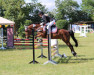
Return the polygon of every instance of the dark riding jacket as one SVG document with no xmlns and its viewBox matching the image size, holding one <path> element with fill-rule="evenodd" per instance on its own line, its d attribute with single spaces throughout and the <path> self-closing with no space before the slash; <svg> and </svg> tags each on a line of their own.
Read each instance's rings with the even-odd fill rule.
<svg viewBox="0 0 94 75">
<path fill-rule="evenodd" d="M 50 22 L 51 21 L 53 21 L 53 18 L 49 17 L 50 16 L 43 15 L 42 17 L 42 21 L 43 25 Z"/>
</svg>

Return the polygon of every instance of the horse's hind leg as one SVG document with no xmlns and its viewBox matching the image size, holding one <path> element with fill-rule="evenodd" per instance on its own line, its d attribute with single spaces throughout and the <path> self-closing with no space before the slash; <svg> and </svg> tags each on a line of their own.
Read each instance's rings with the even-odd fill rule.
<svg viewBox="0 0 94 75">
<path fill-rule="evenodd" d="M 69 41 L 66 42 L 64 41 L 70 49 L 72 54 L 75 56 L 77 56 L 77 54 L 74 50 L 73 46 L 72 45 Z"/>
<path fill-rule="evenodd" d="M 66 43 L 69 47 L 70 48 L 73 55 L 76 56 L 77 56 L 77 53 L 75 52 L 73 47 L 71 43 L 69 42 L 67 43 Z"/>
</svg>

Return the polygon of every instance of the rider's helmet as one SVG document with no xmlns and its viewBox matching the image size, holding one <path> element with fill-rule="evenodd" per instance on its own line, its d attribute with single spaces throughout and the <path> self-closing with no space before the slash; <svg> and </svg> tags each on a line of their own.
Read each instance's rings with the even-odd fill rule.
<svg viewBox="0 0 94 75">
<path fill-rule="evenodd" d="M 44 15 L 44 12 L 40 11 L 39 11 L 38 15 Z"/>
</svg>

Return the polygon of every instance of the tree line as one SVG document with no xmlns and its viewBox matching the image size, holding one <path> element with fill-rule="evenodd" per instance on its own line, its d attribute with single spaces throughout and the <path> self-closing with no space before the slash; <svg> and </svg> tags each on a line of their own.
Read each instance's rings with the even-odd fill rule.
<svg viewBox="0 0 94 75">
<path fill-rule="evenodd" d="M 63 28 L 62 27 L 63 22 L 61 21 L 65 20 L 66 22 L 66 19 L 68 23 L 69 22 L 71 24 L 75 23 L 73 22 L 84 21 L 94 21 L 94 0 L 82 0 L 82 4 L 79 5 L 76 1 L 72 0 L 57 0 L 55 1 L 56 5 L 55 13 L 53 14 L 55 14 L 55 18 L 59 21 L 58 26 L 59 24 L 59 28 Z"/>
</svg>

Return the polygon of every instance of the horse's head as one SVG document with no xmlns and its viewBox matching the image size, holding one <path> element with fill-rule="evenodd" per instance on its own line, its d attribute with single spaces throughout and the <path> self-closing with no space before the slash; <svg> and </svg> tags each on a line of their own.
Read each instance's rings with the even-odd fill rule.
<svg viewBox="0 0 94 75">
<path fill-rule="evenodd" d="M 40 28 L 40 24 L 32 24 L 28 26 L 25 26 L 25 32 L 26 38 L 29 38 L 32 33 L 33 28 L 36 32 L 36 30 L 39 26 Z"/>
<path fill-rule="evenodd" d="M 31 30 L 30 31 L 29 26 L 23 26 L 25 27 L 25 31 L 26 39 L 28 39 L 31 33 L 30 34 Z"/>
</svg>

